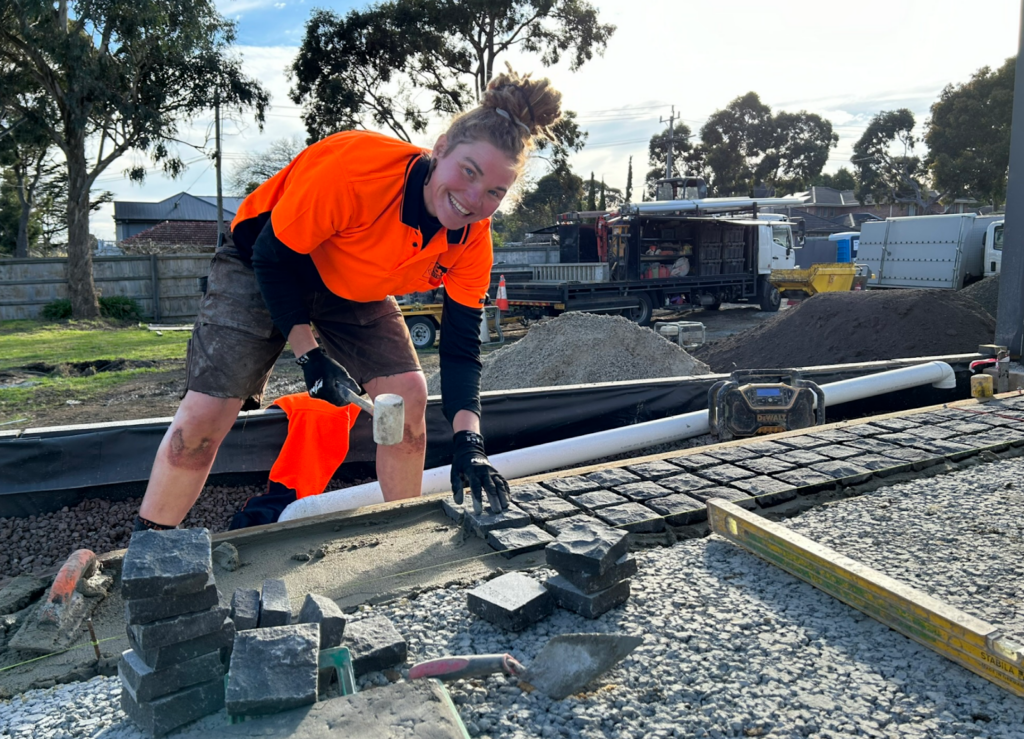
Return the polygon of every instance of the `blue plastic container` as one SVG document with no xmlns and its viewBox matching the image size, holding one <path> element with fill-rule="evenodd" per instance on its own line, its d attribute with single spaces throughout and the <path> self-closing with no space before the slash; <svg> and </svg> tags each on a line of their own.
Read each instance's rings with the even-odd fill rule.
<svg viewBox="0 0 1024 739">
<path fill-rule="evenodd" d="M 829 240 L 836 243 L 837 253 L 836 262 L 841 263 L 847 263 L 852 262 L 855 257 L 854 248 L 854 241 L 859 240 L 860 232 L 844 232 L 829 235 Z"/>
</svg>

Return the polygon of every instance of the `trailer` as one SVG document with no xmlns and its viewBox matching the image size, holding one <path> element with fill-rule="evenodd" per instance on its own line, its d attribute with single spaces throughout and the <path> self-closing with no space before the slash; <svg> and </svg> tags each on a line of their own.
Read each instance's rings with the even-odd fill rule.
<svg viewBox="0 0 1024 739">
<path fill-rule="evenodd" d="M 622 313 L 641 325 L 649 325 L 655 308 L 667 305 L 693 305 L 715 310 L 724 302 L 753 302 L 766 311 L 778 311 L 782 297 L 769 278 L 773 270 L 794 267 L 796 243 L 791 223 L 783 215 L 758 213 L 759 208 L 797 205 L 800 201 L 789 198 L 707 198 L 691 200 L 660 201 L 628 205 L 616 212 L 599 215 L 593 226 L 580 213 L 563 214 L 558 225 L 560 264 L 534 265 L 532 280 L 506 282 L 509 310 L 531 318 L 571 311 Z"/>
<path fill-rule="evenodd" d="M 924 288 L 957 290 L 987 275 L 998 272 L 1002 245 L 1002 216 L 979 216 L 972 214 L 944 215 L 890 218 L 883 221 L 863 223 L 856 261 L 866 265 L 872 274 L 867 283 L 869 288 Z"/>
</svg>

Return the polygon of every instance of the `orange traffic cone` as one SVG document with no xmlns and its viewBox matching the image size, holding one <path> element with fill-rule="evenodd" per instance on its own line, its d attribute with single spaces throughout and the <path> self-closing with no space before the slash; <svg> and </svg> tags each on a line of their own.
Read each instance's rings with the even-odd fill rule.
<svg viewBox="0 0 1024 739">
<path fill-rule="evenodd" d="M 506 311 L 509 309 L 509 304 L 506 291 L 505 278 L 501 274 L 497 291 L 496 304 L 499 310 Z"/>
</svg>

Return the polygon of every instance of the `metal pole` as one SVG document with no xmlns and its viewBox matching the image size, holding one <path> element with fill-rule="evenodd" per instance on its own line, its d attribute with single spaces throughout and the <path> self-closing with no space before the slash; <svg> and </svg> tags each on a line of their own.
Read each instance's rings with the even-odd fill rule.
<svg viewBox="0 0 1024 739">
<path fill-rule="evenodd" d="M 1024 2 L 1022 2 L 1018 53 L 1016 62 L 1009 165 L 1003 250 L 996 321 L 995 343 L 1009 348 L 1012 357 L 1019 357 L 1022 353 L 1024 310 L 1024 247 L 1024 180 Z"/>
<path fill-rule="evenodd" d="M 161 318 L 159 272 L 159 257 L 155 254 L 150 255 L 151 276 L 153 308 L 153 320 L 159 322 Z"/>
<path fill-rule="evenodd" d="M 222 180 L 222 162 L 221 139 L 220 110 L 220 99 L 219 90 L 215 92 L 215 122 L 216 154 L 215 162 L 216 174 L 217 221 L 218 246 L 221 242 L 221 238 L 224 232 L 223 205 Z"/>
<path fill-rule="evenodd" d="M 673 104 L 671 114 L 668 120 L 669 128 L 669 134 L 667 152 L 666 172 L 665 177 L 667 179 L 672 177 L 673 161 L 674 135 L 674 106 Z M 666 122 L 664 118 L 660 118 L 660 122 Z"/>
</svg>

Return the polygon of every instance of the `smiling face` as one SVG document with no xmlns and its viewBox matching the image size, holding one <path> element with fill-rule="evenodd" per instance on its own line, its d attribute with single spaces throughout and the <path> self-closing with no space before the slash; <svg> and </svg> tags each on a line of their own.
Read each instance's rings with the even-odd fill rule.
<svg viewBox="0 0 1024 739">
<path fill-rule="evenodd" d="M 480 141 L 462 143 L 447 151 L 447 139 L 443 134 L 435 145 L 433 152 L 436 167 L 424 188 L 424 200 L 427 211 L 438 219 L 445 228 L 456 230 L 489 217 L 494 213 L 515 181 L 517 174 L 515 161 L 488 142 Z"/>
</svg>

